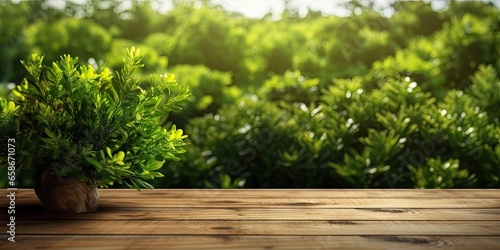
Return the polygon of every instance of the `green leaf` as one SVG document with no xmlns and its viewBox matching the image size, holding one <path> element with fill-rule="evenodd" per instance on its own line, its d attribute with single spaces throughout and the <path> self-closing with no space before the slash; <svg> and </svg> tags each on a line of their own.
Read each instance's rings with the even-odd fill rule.
<svg viewBox="0 0 500 250">
<path fill-rule="evenodd" d="M 98 171 L 102 171 L 104 167 L 97 161 L 89 157 L 84 157 L 85 160 L 94 166 L 95 166 Z"/>
<path fill-rule="evenodd" d="M 57 136 L 51 131 L 47 128 L 44 128 L 44 131 L 51 139 L 56 140 L 58 139 L 58 136 Z"/>
</svg>

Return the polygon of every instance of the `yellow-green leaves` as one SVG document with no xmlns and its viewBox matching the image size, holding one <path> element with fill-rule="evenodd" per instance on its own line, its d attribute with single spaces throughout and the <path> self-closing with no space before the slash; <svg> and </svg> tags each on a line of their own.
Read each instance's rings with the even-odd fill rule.
<svg viewBox="0 0 500 250">
<path fill-rule="evenodd" d="M 13 114 L 19 109 L 19 106 L 16 106 L 14 102 L 12 101 L 7 102 L 7 100 L 3 98 L 0 98 L 0 107 L 2 110 L 3 115 L 5 116 Z"/>
<path fill-rule="evenodd" d="M 100 76 L 97 74 L 96 73 L 94 68 L 90 65 L 88 67 L 86 66 L 82 66 L 80 69 L 80 78 L 82 79 L 89 80 L 93 80 Z"/>
<path fill-rule="evenodd" d="M 142 56 L 141 53 L 140 49 L 135 47 L 136 46 L 133 46 L 129 49 L 127 49 L 128 54 L 129 58 L 137 58 Z"/>
<path fill-rule="evenodd" d="M 141 50 L 140 49 L 133 46 L 129 49 L 127 49 L 127 57 L 128 58 L 124 59 L 125 65 L 126 68 L 127 64 L 129 64 L 138 67 L 143 67 L 144 65 L 140 63 L 143 57 L 143 54 L 141 54 Z"/>
<path fill-rule="evenodd" d="M 175 82 L 175 75 L 173 74 L 169 74 L 166 79 L 167 82 Z"/>
<path fill-rule="evenodd" d="M 154 179 L 156 177 L 163 177 L 164 175 L 162 173 L 158 172 L 151 172 L 147 170 L 144 170 L 139 176 L 143 179 Z"/>
<path fill-rule="evenodd" d="M 26 61 L 22 60 L 21 62 L 23 66 L 27 69 L 29 73 L 34 79 L 38 79 L 39 78 L 42 71 L 42 64 L 44 57 L 45 56 L 39 56 L 39 55 L 35 53 L 36 54 L 32 54 L 30 58 Z"/>
<path fill-rule="evenodd" d="M 183 147 L 185 144 L 183 141 L 183 139 L 187 138 L 187 135 L 183 135 L 183 130 L 181 129 L 176 129 L 175 125 L 174 124 L 170 131 L 168 131 L 164 129 L 164 132 L 167 136 L 167 142 L 168 148 L 172 151 L 165 155 L 166 158 L 171 159 L 176 161 L 180 159 L 174 155 L 176 154 L 183 153 L 185 152 L 185 151 Z"/>
<path fill-rule="evenodd" d="M 172 88 L 179 86 L 178 85 L 177 81 L 176 83 L 175 75 L 173 74 L 160 74 L 159 81 L 153 80 L 152 84 L 153 84 L 152 88 L 157 91 L 160 92 L 164 92 L 162 91 L 168 90 L 168 92 L 170 95 Z"/>
<path fill-rule="evenodd" d="M 114 162 L 119 165 L 124 165 L 124 164 L 123 160 L 125 155 L 123 151 L 119 151 L 118 154 L 115 155 L 113 159 Z"/>
<path fill-rule="evenodd" d="M 187 135 L 183 135 L 183 130 L 181 129 L 176 129 L 174 124 L 174 127 L 169 131 L 169 135 L 168 140 L 170 141 L 183 140 L 181 139 L 187 138 Z"/>
<path fill-rule="evenodd" d="M 109 164 L 110 163 L 121 165 L 124 165 L 123 159 L 124 161 L 125 153 L 123 151 L 119 151 L 117 154 L 113 155 L 112 156 L 111 149 L 108 147 L 106 147 L 106 151 L 108 155 L 111 160 L 108 160 Z"/>
<path fill-rule="evenodd" d="M 15 97 L 19 98 L 21 101 L 25 101 L 26 99 L 25 95 L 24 94 L 23 95 L 24 91 L 28 90 L 28 82 L 26 79 L 22 79 L 24 80 L 20 83 L 22 84 L 18 84 L 15 89 L 12 90 L 12 94 L 13 93 Z"/>
<path fill-rule="evenodd" d="M 4 113 L 12 113 L 20 108 L 18 107 L 20 106 L 16 106 L 14 102 L 10 101 L 8 104 L 7 109 L 4 109 Z"/>
<path fill-rule="evenodd" d="M 113 76 L 110 71 L 109 68 L 103 68 L 100 73 L 100 75 L 101 81 L 105 82 L 112 81 L 110 80 L 114 77 Z"/>
<path fill-rule="evenodd" d="M 53 62 L 52 65 L 52 69 L 55 74 L 59 75 L 63 73 L 63 72 L 60 68 L 56 62 Z"/>
<path fill-rule="evenodd" d="M 15 102 L 10 101 L 8 104 L 8 111 L 11 112 L 15 110 L 16 108 L 15 104 L 13 103 Z"/>
</svg>

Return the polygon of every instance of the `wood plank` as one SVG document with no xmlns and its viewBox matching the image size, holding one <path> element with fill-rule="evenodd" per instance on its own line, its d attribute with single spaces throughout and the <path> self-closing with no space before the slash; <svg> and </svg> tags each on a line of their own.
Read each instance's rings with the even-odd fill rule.
<svg viewBox="0 0 500 250">
<path fill-rule="evenodd" d="M 314 221 L 317 220 L 383 220 L 387 221 L 398 220 L 416 221 L 420 220 L 433 221 L 453 220 L 480 221 L 500 221 L 500 209 L 316 209 L 312 208 L 304 209 L 263 209 L 241 208 L 226 209 L 224 208 L 204 209 L 190 208 L 127 208 L 101 207 L 95 213 L 75 214 L 61 214 L 46 212 L 42 205 L 31 207 L 18 207 L 17 210 L 16 220 L 132 220 L 275 220 L 273 221 L 284 220 Z M 0 218 L 6 220 L 8 217 L 7 213 L 1 213 Z"/>
<path fill-rule="evenodd" d="M 418 198 L 409 199 L 395 198 L 294 198 L 174 198 L 147 200 L 142 202 L 128 198 L 103 197 L 100 201 L 103 207 L 188 207 L 217 208 L 240 207 L 247 208 L 251 207 L 258 208 L 301 208 L 305 207 L 316 208 L 500 208 L 500 199 L 482 199 L 460 198 L 442 198 L 438 199 Z"/>
<path fill-rule="evenodd" d="M 197 207 L 198 208 L 267 208 L 271 209 L 276 208 L 374 208 L 437 208 L 460 209 L 468 209 L 483 208 L 496 209 L 500 208 L 500 199 L 447 198 L 434 199 L 422 198 L 414 198 L 410 199 L 394 198 L 289 198 L 167 198 L 163 199 L 159 197 L 158 198 L 138 200 L 130 198 L 100 197 L 100 207 L 120 207 L 167 208 Z M 18 197 L 15 202 L 20 206 L 25 205 L 30 206 L 40 204 L 38 198 L 32 197 L 30 198 Z M 0 207 L 8 207 L 8 201 L 4 198 L 0 203 Z"/>
<path fill-rule="evenodd" d="M 500 190 L 490 189 L 389 189 L 166 189 L 144 190 L 137 192 L 127 192 L 126 190 L 100 189 L 100 193 L 104 196 L 108 193 L 112 193 L 114 197 L 143 197 L 152 196 L 186 198 L 213 197 L 234 198 L 307 198 L 434 198 L 451 197 L 474 198 L 500 198 Z"/>
<path fill-rule="evenodd" d="M 102 197 L 143 198 L 163 197 L 164 198 L 199 198 L 203 197 L 228 198 L 270 198 L 274 197 L 285 198 L 437 198 L 450 197 L 473 198 L 500 198 L 500 189 L 166 189 L 144 190 L 139 191 L 128 189 L 100 189 L 99 192 Z M 37 197 L 32 189 L 17 189 L 17 195 L 24 197 Z M 8 195 L 8 190 L 0 189 L 0 196 Z"/>
<path fill-rule="evenodd" d="M 484 221 L 480 223 L 473 221 L 354 221 L 339 221 L 335 220 L 327 221 L 181 221 L 126 221 L 101 221 L 37 220 L 22 220 L 16 222 L 16 231 L 17 235 L 31 234 L 56 235 L 60 234 L 73 235 L 92 235 L 96 234 L 117 235 L 123 234 L 160 235 L 298 235 L 419 235 L 456 235 L 500 236 L 500 221 Z"/>
<path fill-rule="evenodd" d="M 195 198 L 202 197 L 230 197 L 239 198 L 243 197 L 248 198 L 269 198 L 276 197 L 287 198 L 291 197 L 296 198 L 349 198 L 353 197 L 360 198 L 419 198 L 432 197 L 436 198 L 445 197 L 483 198 L 500 198 L 500 190 L 488 189 L 470 189 L 466 190 L 462 189 L 372 189 L 166 189 L 144 190 L 140 192 L 122 192 L 126 190 L 119 190 L 115 193 L 113 189 L 101 189 L 100 191 L 103 195 L 108 192 L 112 192 L 114 197 L 142 197 L 145 195 L 150 195 L 155 196 L 157 192 L 163 197 Z"/>
<path fill-rule="evenodd" d="M 441 248 L 465 250 L 488 249 L 496 249 L 500 244 L 500 237 L 496 236 L 417 236 L 413 235 L 405 236 L 228 236 L 224 235 L 216 236 L 154 236 L 146 235 L 136 236 L 132 235 L 122 236 L 100 236 L 96 235 L 82 236 L 63 236 L 59 235 L 48 238 L 45 236 L 23 235 L 17 237 L 16 243 L 0 241 L 0 249 L 69 249 L 75 249 L 77 245 L 79 249 L 98 249 L 107 250 L 130 249 L 220 249 L 290 249 L 298 250 L 309 249 L 425 249 Z"/>
</svg>

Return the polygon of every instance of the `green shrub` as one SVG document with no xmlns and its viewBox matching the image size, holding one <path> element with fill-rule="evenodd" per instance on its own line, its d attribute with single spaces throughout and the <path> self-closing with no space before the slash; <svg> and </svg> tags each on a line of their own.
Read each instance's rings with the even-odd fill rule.
<svg viewBox="0 0 500 250">
<path fill-rule="evenodd" d="M 311 116 L 312 112 L 318 115 L 317 111 L 311 111 L 306 108 L 294 108 L 294 111 L 279 108 L 275 103 L 247 100 L 242 99 L 238 106 L 226 106 L 217 114 L 191 120 L 187 128 L 188 133 L 192 132 L 193 136 L 189 139 L 190 145 L 186 150 L 199 153 L 195 155 L 185 155 L 181 160 L 184 169 L 188 169 L 195 173 L 201 170 L 205 173 L 204 185 L 209 186 L 230 187 L 234 186 L 257 187 L 317 186 L 326 185 L 323 181 L 329 171 L 327 167 L 319 170 L 315 165 L 321 162 L 320 155 L 317 151 L 320 147 L 312 144 L 309 130 L 311 119 L 315 120 L 320 118 Z M 301 144 L 307 147 L 302 149 Z"/>
<path fill-rule="evenodd" d="M 292 68 L 292 63 L 293 57 L 302 42 L 305 41 L 304 32 L 297 30 L 296 24 L 285 21 L 273 22 L 267 20 L 252 26 L 246 37 L 246 43 L 248 47 L 246 58 L 246 66 L 249 70 L 250 74 L 256 74 L 259 80 L 271 73 L 278 74 L 282 74 L 287 70 Z"/>
<path fill-rule="evenodd" d="M 300 103 L 311 103 L 319 100 L 320 93 L 319 88 L 319 78 L 308 79 L 303 76 L 299 70 L 292 71 L 288 70 L 282 75 L 274 75 L 269 79 L 264 82 L 262 86 L 255 91 L 257 96 L 264 100 L 274 101 L 283 100 L 289 103 L 299 102 Z"/>
<path fill-rule="evenodd" d="M 467 169 L 459 169 L 459 161 L 454 159 L 449 160 L 444 162 L 439 158 L 428 158 L 425 166 L 414 167 L 410 165 L 409 168 L 413 174 L 412 179 L 415 183 L 415 187 L 422 188 L 450 188 L 455 187 L 465 181 L 470 181 L 472 176 L 470 176 Z"/>
<path fill-rule="evenodd" d="M 412 38 L 422 36 L 428 36 L 441 29 L 445 20 L 440 13 L 433 10 L 431 4 L 423 1 L 398 1 L 391 5 L 395 8 L 395 13 L 390 19 L 391 33 L 390 31 L 391 39 L 396 41 L 400 47 L 406 47 Z"/>
<path fill-rule="evenodd" d="M 228 106 L 221 109 L 218 114 L 192 120 L 188 126 L 189 133 L 193 135 L 189 151 L 196 152 L 181 159 L 183 169 L 201 170 L 206 186 L 239 187 L 421 187 L 449 188 L 454 187 L 495 187 L 500 185 L 498 178 L 499 144 L 500 126 L 492 123 L 488 113 L 479 106 L 478 100 L 459 90 L 449 90 L 443 100 L 437 100 L 408 77 L 394 77 L 380 83 L 378 87 L 369 91 L 361 78 L 335 80 L 333 85 L 323 91 L 318 103 L 309 105 L 291 100 L 256 101 L 244 100 L 238 107 Z M 492 73 L 485 68 L 476 74 L 476 78 Z"/>
<path fill-rule="evenodd" d="M 171 34 L 170 43 L 165 44 L 165 48 L 158 47 L 154 49 L 164 50 L 168 49 L 168 55 L 171 65 L 186 64 L 203 64 L 212 69 L 223 71 L 241 72 L 242 66 L 240 62 L 245 49 L 244 44 L 244 40 L 245 30 L 236 25 L 236 20 L 230 18 L 221 11 L 204 7 L 199 9 L 195 9 L 190 6 L 185 8 L 181 8 L 171 13 L 177 25 Z"/>
<path fill-rule="evenodd" d="M 44 54 L 46 59 L 50 61 L 54 61 L 58 60 L 60 55 L 65 54 L 74 54 L 78 55 L 81 61 L 88 62 L 88 59 L 93 58 L 97 61 L 102 60 L 104 55 L 111 47 L 112 37 L 108 31 L 90 20 L 85 20 L 67 17 L 49 22 L 40 20 L 32 24 L 24 30 L 24 35 L 26 44 L 30 50 L 29 53 Z"/>
<path fill-rule="evenodd" d="M 487 19 L 476 17 L 472 15 L 465 15 L 460 18 L 444 24 L 443 29 L 428 38 L 419 38 L 411 41 L 408 48 L 397 51 L 395 55 L 374 63 L 370 73 L 365 77 L 368 82 L 375 83 L 376 79 L 398 75 L 408 76 L 419 82 L 424 90 L 430 92 L 435 96 L 441 99 L 445 96 L 447 90 L 455 88 L 460 89 L 466 89 L 471 83 L 468 77 L 476 71 L 480 64 L 497 64 L 499 51 L 498 42 L 500 35 L 497 25 L 499 18 L 491 18 Z"/>
<path fill-rule="evenodd" d="M 0 100 L 0 135 L 3 142 L 12 137 L 17 149 L 15 159 L 17 169 L 30 169 L 40 174 L 47 170 L 49 174 L 80 180 L 96 186 L 112 186 L 115 182 L 139 189 L 141 187 L 153 188 L 146 181 L 163 175 L 158 171 L 165 161 L 179 160 L 177 155 L 184 152 L 183 131 L 173 126 L 168 130 L 159 126 L 158 119 L 169 112 L 178 110 L 189 101 L 189 88 L 176 83 L 174 75 L 161 75 L 159 79 L 152 79 L 147 89 L 141 88 L 139 79 L 133 76 L 134 71 L 142 66 L 141 61 L 143 56 L 138 49 L 132 47 L 128 52 L 121 70 L 113 74 L 106 68 L 100 68 L 97 72 L 91 65 L 77 65 L 78 59 L 65 54 L 50 67 L 42 65 L 43 57 L 33 54 L 24 64 L 30 76 L 29 80 L 24 80 L 17 88 L 15 94 L 20 98 L 15 101 Z M 165 96 L 164 92 L 174 88 L 180 88 L 179 93 Z M 2 165 L 7 162 L 7 157 L 2 154 L 0 158 Z"/>
<path fill-rule="evenodd" d="M 230 104 L 235 102 L 241 94 L 240 88 L 232 85 L 232 74 L 228 72 L 222 72 L 210 69 L 205 66 L 199 65 L 178 65 L 169 70 L 176 73 L 176 78 L 186 86 L 190 88 L 192 95 L 189 103 L 182 111 L 175 113 L 171 113 L 167 120 L 183 128 L 189 119 L 190 119 L 212 113 L 215 114 L 223 104 Z"/>
<path fill-rule="evenodd" d="M 394 15 L 387 17 L 365 5 L 355 2 L 347 3 L 353 14 L 348 17 L 324 16 L 319 12 L 310 13 L 304 18 L 288 8 L 278 21 L 267 15 L 262 19 L 251 19 L 203 2 L 199 9 L 193 1 L 174 1 L 174 9 L 166 14 L 155 13 L 152 3 L 133 2 L 129 11 L 118 3 L 89 2 L 83 5 L 67 3 L 64 11 L 35 1 L 15 3 L 0 1 L 0 18 L 10 22 L 0 22 L 0 82 L 20 82 L 24 73 L 18 61 L 33 52 L 45 53 L 50 61 L 57 60 L 61 53 L 70 53 L 99 67 L 106 66 L 117 72 L 121 67 L 122 49 L 133 45 L 141 48 L 146 55 L 143 62 L 147 65 L 136 72 L 147 79 L 141 86 L 147 92 L 149 75 L 171 71 L 193 91 L 193 97 L 184 110 L 161 117 L 160 122 L 164 127 L 174 124 L 189 130 L 192 143 L 180 162 L 165 164 L 161 171 L 166 177 L 154 180 L 153 185 L 168 187 L 486 187 L 500 187 L 500 127 L 500 101 L 498 73 L 500 69 L 500 10 L 487 2 L 450 1 L 446 10 L 434 11 L 429 2 L 393 2 Z M 19 172 L 19 177 L 29 186 L 29 178 L 23 178 L 26 172 Z"/>
<path fill-rule="evenodd" d="M 154 49 L 147 45 L 134 42 L 130 40 L 120 39 L 114 39 L 111 44 L 111 48 L 107 52 L 102 59 L 98 64 L 108 67 L 112 69 L 117 70 L 121 68 L 123 64 L 123 60 L 121 56 L 124 50 L 133 46 L 139 48 L 144 56 L 143 62 L 145 66 L 137 70 L 139 74 L 149 77 L 149 74 L 155 74 L 159 72 L 164 72 L 167 70 L 168 62 L 168 57 L 157 54 L 159 53 Z"/>
<path fill-rule="evenodd" d="M 30 52 L 30 47 L 27 45 L 22 33 L 32 22 L 38 19 L 42 19 L 46 21 L 50 18 L 58 16 L 56 11 L 48 9 L 41 8 L 40 4 L 34 1 L 22 1 L 15 3 L 12 1 L 0 1 L 0 75 L 0 84 L 4 82 L 18 82 L 22 80 L 24 75 L 24 70 L 19 61 L 27 57 Z"/>
<path fill-rule="evenodd" d="M 500 79 L 498 78 L 497 71 L 490 65 L 487 66 L 481 65 L 478 70 L 474 75 L 470 77 L 472 84 L 468 92 L 475 100 L 481 109 L 487 111 L 492 122 L 498 123 L 500 118 L 500 91 L 498 91 L 500 88 Z"/>
</svg>

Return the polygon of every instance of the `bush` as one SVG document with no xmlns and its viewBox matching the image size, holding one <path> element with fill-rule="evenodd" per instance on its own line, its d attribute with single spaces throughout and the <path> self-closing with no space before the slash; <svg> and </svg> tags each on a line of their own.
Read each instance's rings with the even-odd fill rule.
<svg viewBox="0 0 500 250">
<path fill-rule="evenodd" d="M 145 55 L 144 60 L 144 67 L 138 69 L 139 73 L 145 76 L 149 77 L 149 74 L 155 74 L 159 72 L 164 72 L 167 70 L 168 62 L 168 58 L 165 56 L 159 55 L 157 51 L 149 46 L 144 44 L 137 43 L 130 40 L 120 39 L 114 39 L 111 44 L 111 48 L 105 53 L 103 60 L 97 62 L 99 63 L 97 64 L 108 67 L 114 70 L 117 70 L 121 68 L 123 64 L 123 60 L 121 56 L 124 50 L 133 46 L 140 48 L 141 52 Z M 104 63 L 105 61 L 105 65 L 101 65 Z"/>
<path fill-rule="evenodd" d="M 447 89 L 464 89 L 471 85 L 469 76 L 475 72 L 481 64 L 494 64 L 498 62 L 498 54 L 500 50 L 497 42 L 500 38 L 497 24 L 499 20 L 494 18 L 488 19 L 479 18 L 472 15 L 465 15 L 459 19 L 455 19 L 448 23 L 445 23 L 443 29 L 428 38 L 419 38 L 411 41 L 408 48 L 397 51 L 395 55 L 380 61 L 375 62 L 370 72 L 365 79 L 374 84 L 376 79 L 398 75 L 408 76 L 419 82 L 424 90 L 430 92 L 435 96 L 441 99 L 445 96 Z"/>
<path fill-rule="evenodd" d="M 472 84 L 468 92 L 475 100 L 479 106 L 481 108 L 488 112 L 492 122 L 498 123 L 500 118 L 500 91 L 496 91 L 500 88 L 500 81 L 497 75 L 497 71 L 490 65 L 486 66 L 481 64 L 478 71 L 471 77 Z"/>
<path fill-rule="evenodd" d="M 23 63 L 29 74 L 29 80 L 25 79 L 15 92 L 18 99 L 8 102 L 0 97 L 0 137 L 3 141 L 12 140 L 18 149 L 15 162 L 18 169 L 31 169 L 38 175 L 45 173 L 62 177 L 68 177 L 96 186 L 112 186 L 115 182 L 139 189 L 140 187 L 153 188 L 145 180 L 163 176 L 157 170 L 162 167 L 165 161 L 178 160 L 177 155 L 184 152 L 183 131 L 173 126 L 168 130 L 159 126 L 158 119 L 172 111 L 178 110 L 189 101 L 189 88 L 176 83 L 174 75 L 161 75 L 159 79 L 152 79 L 146 91 L 140 87 L 140 80 L 133 76 L 134 70 L 142 66 L 141 61 L 143 56 L 138 49 L 132 47 L 127 53 L 122 69 L 114 75 L 106 68 L 100 68 L 97 72 L 91 65 L 77 65 L 78 59 L 67 55 L 62 56 L 60 60 L 47 67 L 42 64 L 44 58 L 35 54 Z M 179 94 L 170 94 L 169 89 L 180 88 Z M 7 157 L 1 154 L 0 161 L 2 165 L 7 162 Z"/>
<path fill-rule="evenodd" d="M 228 72 L 221 72 L 216 70 L 212 70 L 202 65 L 178 65 L 170 69 L 170 71 L 175 73 L 178 80 L 190 88 L 192 95 L 189 104 L 181 111 L 177 113 L 171 113 L 168 118 L 168 122 L 172 122 L 180 127 L 183 127 L 187 124 L 188 120 L 197 117 L 201 117 L 207 114 L 215 114 L 223 104 L 228 104 L 235 103 L 235 101 L 241 94 L 240 89 L 235 86 L 232 86 L 232 74 Z"/>
<path fill-rule="evenodd" d="M 242 187 L 436 187 L 444 188 L 459 187 L 498 187 L 500 183 L 496 174 L 500 171 L 498 167 L 500 126 L 492 123 L 488 113 L 478 105 L 478 100 L 459 90 L 449 90 L 442 100 L 437 100 L 408 77 L 397 77 L 388 79 L 369 92 L 360 78 L 335 80 L 334 85 L 324 90 L 318 104 L 307 105 L 299 102 L 281 101 L 258 101 L 244 100 L 238 107 L 228 106 L 221 109 L 218 114 L 192 120 L 188 126 L 188 133 L 192 134 L 188 151 L 197 152 L 181 159 L 183 168 L 204 174 L 198 177 L 205 178 L 205 186 Z M 484 68 L 475 77 L 491 72 Z"/>
<path fill-rule="evenodd" d="M 67 17 L 49 22 L 42 20 L 35 22 L 25 29 L 24 35 L 26 44 L 30 50 L 30 53 L 44 54 L 46 59 L 50 61 L 54 61 L 58 60 L 60 55 L 67 54 L 74 54 L 78 55 L 81 61 L 88 62 L 89 58 L 93 58 L 97 61 L 104 59 L 103 56 L 111 47 L 112 37 L 107 30 L 89 20 L 85 20 Z"/>
<path fill-rule="evenodd" d="M 319 88 L 319 78 L 308 79 L 303 76 L 299 70 L 292 71 L 288 70 L 282 75 L 273 75 L 270 79 L 266 80 L 260 88 L 256 89 L 256 95 L 265 101 L 274 101 L 283 100 L 289 103 L 299 102 L 302 103 L 311 103 L 319 100 L 320 93 Z"/>
<path fill-rule="evenodd" d="M 247 100 L 242 99 L 238 106 L 227 106 L 221 109 L 219 113 L 192 120 L 187 127 L 187 132 L 193 135 L 189 140 L 190 144 L 187 150 L 200 153 L 195 155 L 185 155 L 181 160 L 183 169 L 192 172 L 204 172 L 204 186 L 231 187 L 237 186 L 254 187 L 320 186 L 327 185 L 323 181 L 329 172 L 328 168 L 319 169 L 314 167 L 320 162 L 317 145 L 312 145 L 310 135 L 307 128 L 310 124 L 310 119 L 317 119 L 321 117 L 311 117 L 311 111 L 306 108 L 294 108 L 293 110 L 281 109 L 275 103 Z M 301 152 L 300 157 L 294 154 Z M 301 145 L 309 146 L 301 149 Z M 310 157 L 316 153 L 317 157 Z"/>
<path fill-rule="evenodd" d="M 170 14 L 175 16 L 175 22 L 177 25 L 170 35 L 170 43 L 164 44 L 165 48 L 159 47 L 154 49 L 164 50 L 168 50 L 168 55 L 171 65 L 186 64 L 193 64 L 191 65 L 203 64 L 212 69 L 223 71 L 229 71 L 237 73 L 242 72 L 242 65 L 237 62 L 241 61 L 245 49 L 244 44 L 244 30 L 236 26 L 235 20 L 231 19 L 221 11 L 205 8 L 195 9 L 191 7 L 186 7 L 175 11 Z"/>
<path fill-rule="evenodd" d="M 133 45 L 141 48 L 146 55 L 141 77 L 172 70 L 180 81 L 191 87 L 194 96 L 184 111 L 160 118 L 166 128 L 172 123 L 188 128 L 192 143 L 180 162 L 165 166 L 162 171 L 167 178 L 155 181 L 155 185 L 173 187 L 438 187 L 498 187 L 500 159 L 499 133 L 500 103 L 498 73 L 500 69 L 500 10 L 489 3 L 450 1 L 446 10 L 434 11 L 429 2 L 393 2 L 394 15 L 387 17 L 362 3 L 352 1 L 346 5 L 353 12 L 349 17 L 324 16 L 319 12 L 310 13 L 304 18 L 299 17 L 298 12 L 287 8 L 279 20 L 272 20 L 270 13 L 261 19 L 253 19 L 226 11 L 205 1 L 200 4 L 190 1 L 174 1 L 174 9 L 165 14 L 155 12 L 156 3 L 133 2 L 130 9 L 117 2 L 68 3 L 63 11 L 47 5 L 45 1 L 12 3 L 0 1 L 0 16 L 10 22 L 0 22 L 3 35 L 0 39 L 0 82 L 21 82 L 22 67 L 17 68 L 18 62 L 32 52 L 47 53 L 47 59 L 54 60 L 62 53 L 71 53 L 94 65 L 120 70 L 122 49 Z M 262 141 L 262 133 L 270 135 L 270 139 Z M 147 91 L 148 77 L 142 85 Z"/>
</svg>

